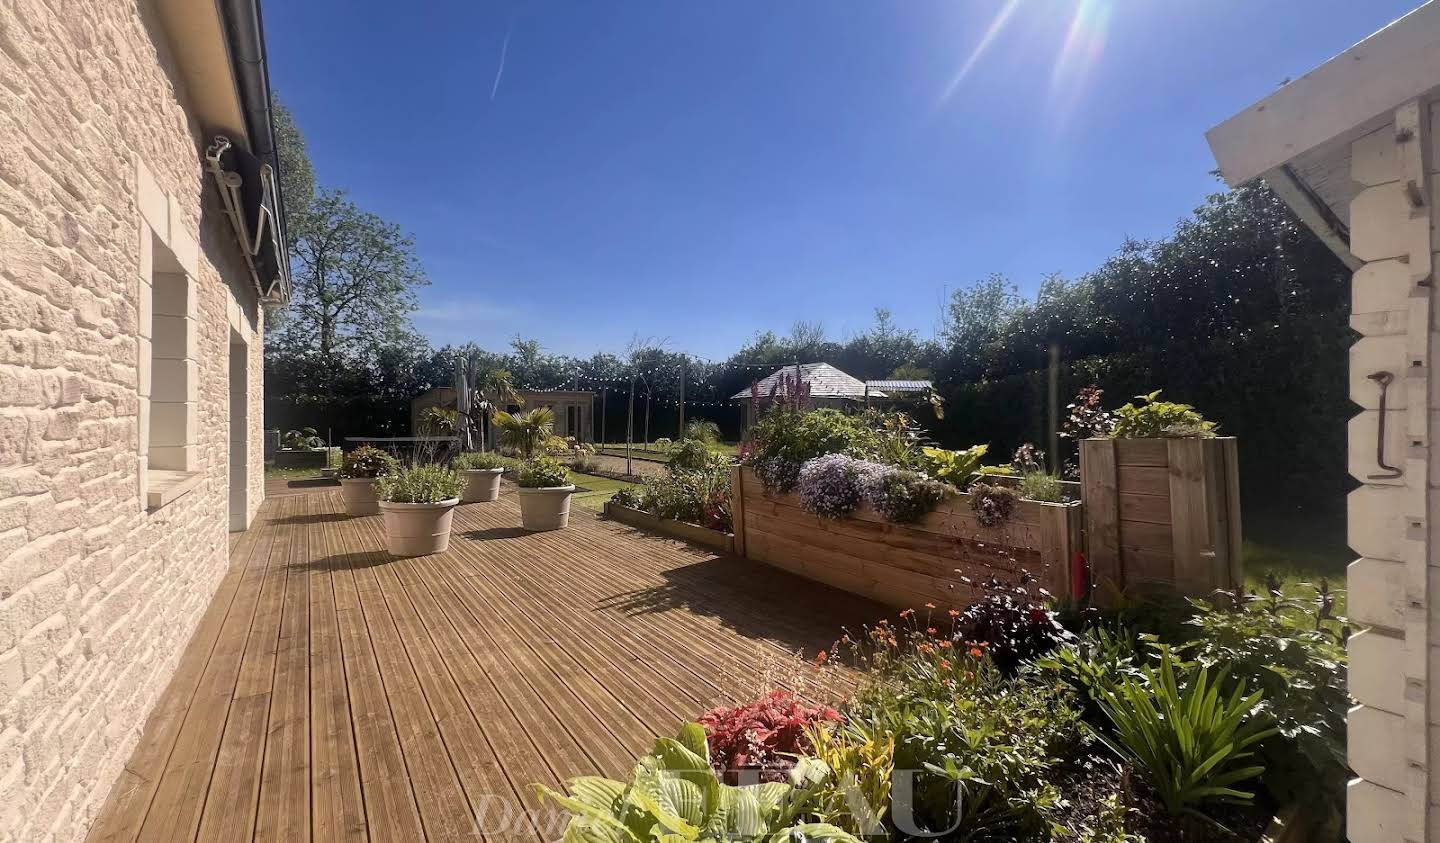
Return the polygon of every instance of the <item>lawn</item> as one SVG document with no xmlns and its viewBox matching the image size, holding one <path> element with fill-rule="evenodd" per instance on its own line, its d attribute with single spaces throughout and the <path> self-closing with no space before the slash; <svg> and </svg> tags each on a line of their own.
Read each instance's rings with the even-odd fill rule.
<svg viewBox="0 0 1440 843">
<path fill-rule="evenodd" d="M 599 511 L 603 510 L 605 502 L 619 489 L 633 487 L 639 484 L 601 476 L 571 472 L 572 482 L 579 487 L 583 487 L 585 491 L 576 491 L 573 502 L 588 509 Z"/>
<path fill-rule="evenodd" d="M 633 443 L 631 452 L 631 456 L 636 459 L 642 459 L 660 462 L 668 462 L 670 456 L 669 452 L 658 449 L 652 443 L 648 446 L 642 443 Z M 624 457 L 626 453 L 626 446 L 624 442 L 617 443 L 599 443 L 595 445 L 598 453 Z M 711 446 L 711 450 L 720 453 L 733 456 L 738 453 L 738 443 L 718 443 Z"/>
</svg>

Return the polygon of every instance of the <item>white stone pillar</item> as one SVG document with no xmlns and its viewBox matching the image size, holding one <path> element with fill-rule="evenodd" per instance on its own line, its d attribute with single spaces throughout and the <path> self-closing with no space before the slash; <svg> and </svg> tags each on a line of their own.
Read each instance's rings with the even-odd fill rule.
<svg viewBox="0 0 1440 843">
<path fill-rule="evenodd" d="M 1440 467 L 1430 454 L 1430 427 L 1440 409 L 1440 380 L 1431 375 L 1437 335 L 1432 305 L 1436 219 L 1429 183 L 1434 166 L 1432 112 L 1429 102 L 1413 101 L 1397 108 L 1392 122 L 1352 143 L 1351 178 L 1363 187 L 1350 206 L 1351 252 L 1364 263 L 1353 279 L 1352 327 L 1362 335 L 1350 353 L 1350 396 L 1363 409 L 1349 424 L 1350 473 L 1363 484 L 1349 498 L 1349 545 L 1361 557 L 1349 567 L 1350 616 L 1370 628 L 1350 640 L 1350 691 L 1359 703 L 1348 717 L 1349 759 L 1358 777 L 1349 788 L 1348 833 L 1352 843 L 1439 841 L 1440 777 L 1431 776 L 1432 743 L 1440 740 L 1440 701 L 1430 688 L 1431 666 L 1440 656 L 1440 600 L 1431 598 L 1440 568 L 1440 519 L 1432 518 L 1431 490 L 1440 480 Z M 1383 452 L 1380 441 L 1382 384 L 1386 379 Z"/>
</svg>

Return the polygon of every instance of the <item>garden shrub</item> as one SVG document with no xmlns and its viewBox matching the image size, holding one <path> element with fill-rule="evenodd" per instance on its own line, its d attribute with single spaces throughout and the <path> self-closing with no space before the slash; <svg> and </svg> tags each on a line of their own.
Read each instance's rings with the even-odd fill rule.
<svg viewBox="0 0 1440 843">
<path fill-rule="evenodd" d="M 860 474 L 860 496 L 887 520 L 896 523 L 912 523 L 923 519 L 951 494 L 952 487 L 914 471 L 877 465 Z"/>
<path fill-rule="evenodd" d="M 772 843 L 804 840 L 813 843 L 860 843 L 856 838 L 833 826 L 803 821 L 813 793 L 780 781 L 737 787 L 720 782 L 707 763 L 711 752 L 700 724 L 686 724 L 676 739 L 658 738 L 651 753 L 639 759 L 632 772 L 632 782 L 623 782 L 590 775 L 568 780 L 568 797 L 539 784 L 535 788 L 542 798 L 552 801 L 574 814 L 564 833 L 564 840 L 616 843 L 641 843 L 645 841 L 766 841 Z"/>
<path fill-rule="evenodd" d="M 1336 596 L 1323 581 L 1319 586 L 1300 585 L 1288 596 L 1272 577 L 1266 596 L 1222 595 L 1215 605 L 1203 600 L 1190 601 L 1196 612 L 1189 622 L 1196 639 L 1183 646 L 1183 653 L 1205 667 L 1227 667 L 1230 675 L 1265 694 L 1261 707 L 1273 720 L 1284 740 L 1266 741 L 1258 751 L 1267 768 L 1266 785 L 1280 800 L 1342 805 L 1349 774 L 1346 746 L 1346 713 L 1352 703 L 1346 687 L 1346 619 L 1333 615 Z"/>
<path fill-rule="evenodd" d="M 458 470 L 476 470 L 511 469 L 516 466 L 516 461 L 493 452 L 467 452 L 456 457 L 453 463 L 454 468 Z"/>
<path fill-rule="evenodd" d="M 1011 584 L 994 577 L 982 583 L 983 596 L 960 612 L 955 622 L 957 636 L 963 641 L 983 644 L 997 668 L 1006 675 L 1014 674 L 1020 666 L 1074 639 L 1074 634 L 1065 628 L 1054 611 L 1046 605 L 1044 591 L 1037 588 L 1032 594 L 1033 583 L 1028 574 L 1022 574 L 1019 582 Z"/>
<path fill-rule="evenodd" d="M 818 722 L 840 722 L 840 714 L 831 707 L 805 704 L 785 690 L 775 690 L 755 701 L 731 707 L 717 707 L 704 714 L 698 721 L 705 729 L 709 741 L 711 765 L 724 780 L 737 781 L 740 771 L 758 771 L 762 781 L 784 781 L 786 772 L 794 765 L 796 755 L 808 752 L 811 747 L 807 729 Z"/>
<path fill-rule="evenodd" d="M 729 467 L 712 461 L 706 468 L 694 471 L 670 470 L 662 476 L 647 478 L 637 495 L 635 507 L 664 518 L 695 524 L 727 533 L 732 528 L 730 507 L 731 481 Z"/>
<path fill-rule="evenodd" d="M 998 527 L 1010 518 L 1019 500 L 1019 494 L 1011 488 L 983 483 L 976 483 L 970 489 L 970 505 L 981 527 Z"/>
<path fill-rule="evenodd" d="M 551 435 L 543 440 L 542 447 L 545 453 L 554 456 L 564 455 L 570 451 L 572 447 L 571 443 L 565 438 L 555 435 Z"/>
<path fill-rule="evenodd" d="M 671 448 L 671 457 L 668 465 L 673 470 L 701 470 L 719 461 L 704 443 L 698 440 L 686 439 Z"/>
<path fill-rule="evenodd" d="M 596 474 L 600 469 L 600 464 L 598 460 L 593 457 L 582 452 L 577 452 L 570 464 L 572 470 L 584 474 Z"/>
<path fill-rule="evenodd" d="M 1144 667 L 1144 681 L 1124 676 L 1111 689 L 1099 688 L 1095 699 L 1114 731 L 1096 730 L 1096 737 L 1121 759 L 1132 765 L 1157 794 L 1172 815 L 1204 816 L 1200 808 L 1207 803 L 1251 804 L 1254 793 L 1235 786 L 1258 777 L 1265 768 L 1253 762 L 1256 744 L 1277 733 L 1268 715 L 1257 707 L 1265 695 L 1260 690 L 1247 693 L 1246 683 L 1239 681 L 1227 695 L 1223 689 L 1229 684 L 1223 673 L 1212 676 L 1208 667 L 1180 663 L 1167 646 L 1161 650 L 1158 668 Z"/>
<path fill-rule="evenodd" d="M 1042 471 L 1021 474 L 1018 491 L 1022 498 L 1038 501 L 1057 503 L 1064 502 L 1065 496 L 1060 478 Z"/>
<path fill-rule="evenodd" d="M 362 479 L 373 478 L 396 473 L 400 468 L 400 463 L 394 456 L 376 447 L 363 445 L 344 455 L 339 472 L 340 477 L 348 479 Z"/>
<path fill-rule="evenodd" d="M 674 443 L 671 439 L 664 437 L 660 437 L 655 440 L 653 444 L 655 445 L 656 449 L 663 452 L 668 451 L 672 448 Z"/>
<path fill-rule="evenodd" d="M 695 419 L 688 422 L 685 427 L 681 439 L 696 440 L 708 445 L 714 445 L 719 443 L 721 435 L 720 426 L 712 420 Z"/>
<path fill-rule="evenodd" d="M 317 449 L 325 446 L 325 441 L 318 435 L 318 431 L 311 427 L 287 431 L 282 438 L 282 448 L 296 450 Z"/>
<path fill-rule="evenodd" d="M 787 491 L 794 480 L 789 465 L 798 466 L 808 460 L 833 453 L 863 459 L 875 457 L 880 449 L 880 436 L 862 417 L 850 416 L 832 408 L 801 412 L 778 406 L 768 411 L 751 430 L 753 445 L 748 458 L 765 485 Z"/>
<path fill-rule="evenodd" d="M 1207 438 L 1215 436 L 1215 423 L 1208 421 L 1190 405 L 1158 400 L 1161 390 L 1135 397 L 1140 404 L 1128 403 L 1116 410 L 1114 414 L 1115 421 L 1110 435 L 1116 439 L 1169 437 L 1174 438 Z"/>
<path fill-rule="evenodd" d="M 551 488 L 569 485 L 569 470 L 564 464 L 549 456 L 539 456 L 523 462 L 517 470 L 517 484 L 523 488 Z"/>
<path fill-rule="evenodd" d="M 610 501 L 619 505 L 634 509 L 641 509 L 641 496 L 639 491 L 634 487 L 627 487 L 618 490 L 611 496 Z"/>
<path fill-rule="evenodd" d="M 377 494 L 381 500 L 397 503 L 437 503 L 458 498 L 465 483 L 456 471 L 436 464 L 422 464 L 401 469 L 395 473 L 381 476 L 376 481 Z"/>
</svg>

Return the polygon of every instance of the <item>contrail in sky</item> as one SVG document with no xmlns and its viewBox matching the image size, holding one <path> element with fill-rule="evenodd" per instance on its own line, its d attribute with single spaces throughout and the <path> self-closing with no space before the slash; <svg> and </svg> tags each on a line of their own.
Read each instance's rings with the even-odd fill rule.
<svg viewBox="0 0 1440 843">
<path fill-rule="evenodd" d="M 513 18 L 508 28 L 502 44 L 502 51 L 494 80 L 490 97 L 491 102 L 496 98 L 503 74 L 508 53 L 508 48 L 513 30 Z"/>
</svg>

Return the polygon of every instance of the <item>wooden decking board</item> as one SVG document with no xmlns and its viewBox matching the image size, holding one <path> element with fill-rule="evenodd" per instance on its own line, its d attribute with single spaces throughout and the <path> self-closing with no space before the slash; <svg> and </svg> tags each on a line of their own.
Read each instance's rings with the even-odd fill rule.
<svg viewBox="0 0 1440 843">
<path fill-rule="evenodd" d="M 594 772 L 622 778 L 652 739 L 757 678 L 756 661 L 826 645 L 844 625 L 881 616 L 884 610 L 753 563 L 710 555 L 676 541 L 646 536 L 577 509 L 568 530 L 545 534 L 522 533 L 513 490 L 494 503 L 460 507 L 450 551 L 433 557 L 396 560 L 384 553 L 380 518 L 346 518 L 336 489 L 289 487 L 266 502 L 250 532 L 230 537 L 231 567 L 92 832 L 94 840 L 475 840 L 540 842 L 558 837 L 554 813 L 542 814 L 531 785 Z"/>
</svg>

